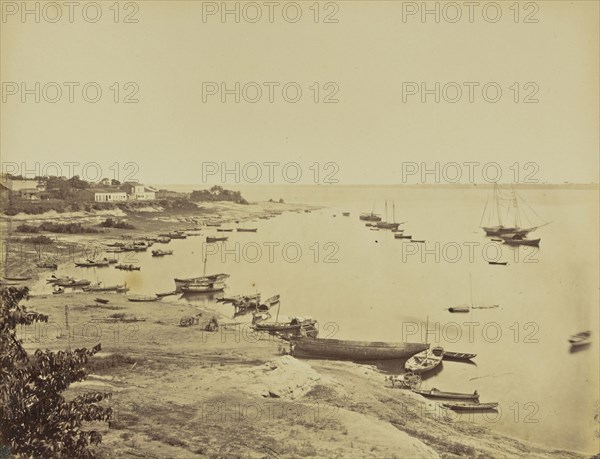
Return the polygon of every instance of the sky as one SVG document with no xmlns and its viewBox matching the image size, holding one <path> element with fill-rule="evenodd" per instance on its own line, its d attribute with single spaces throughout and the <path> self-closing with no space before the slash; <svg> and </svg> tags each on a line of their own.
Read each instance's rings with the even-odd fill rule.
<svg viewBox="0 0 600 459">
<path fill-rule="evenodd" d="M 227 8 L 240 11 L 221 16 L 223 2 L 171 1 L 113 2 L 100 2 L 99 10 L 82 1 L 71 15 L 65 2 L 27 4 L 34 12 L 23 15 L 22 2 L 2 2 L 0 74 L 2 83 L 0 150 L 3 172 L 78 175 L 91 180 L 102 177 L 137 180 L 155 184 L 242 183 L 309 183 L 372 184 L 486 182 L 500 172 L 500 182 L 522 182 L 532 177 L 542 183 L 599 182 L 599 3 L 594 1 L 520 3 L 498 1 L 499 10 L 480 1 L 471 13 L 464 2 L 428 2 L 429 8 L 440 11 L 422 16 L 421 2 L 382 1 L 276 2 L 271 13 L 264 2 L 226 2 Z"/>
</svg>

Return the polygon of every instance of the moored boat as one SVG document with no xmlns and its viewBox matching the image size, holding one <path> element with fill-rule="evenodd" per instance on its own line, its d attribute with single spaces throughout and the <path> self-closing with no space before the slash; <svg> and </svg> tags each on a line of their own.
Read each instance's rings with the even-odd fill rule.
<svg viewBox="0 0 600 459">
<path fill-rule="evenodd" d="M 7 276 L 3 276 L 4 279 L 8 281 L 16 281 L 18 282 L 30 280 L 32 279 L 31 277 L 23 276 L 13 276 L 11 277 Z"/>
<path fill-rule="evenodd" d="M 209 243 L 219 242 L 228 240 L 228 237 L 215 237 L 207 236 L 206 238 L 206 242 Z"/>
<path fill-rule="evenodd" d="M 184 293 L 210 293 L 222 291 L 226 288 L 226 283 L 218 281 L 216 282 L 204 281 L 202 282 L 195 282 L 186 284 L 181 287 L 181 291 Z"/>
<path fill-rule="evenodd" d="M 591 343 L 591 331 L 585 331 L 572 335 L 568 340 L 572 347 L 579 347 L 587 345 Z"/>
<path fill-rule="evenodd" d="M 498 402 L 479 403 L 465 402 L 446 402 L 439 404 L 444 408 L 449 409 L 455 411 L 478 411 L 497 410 Z"/>
<path fill-rule="evenodd" d="M 109 303 L 109 300 L 107 299 L 99 298 L 95 298 L 94 301 L 101 304 L 105 304 Z"/>
<path fill-rule="evenodd" d="M 541 240 L 541 238 L 535 239 L 528 239 L 524 236 L 519 234 L 509 234 L 511 235 L 501 236 L 501 237 L 505 244 L 512 246 L 521 246 L 521 245 L 538 247 Z"/>
<path fill-rule="evenodd" d="M 84 288 L 83 290 L 89 292 L 110 292 L 123 293 L 128 291 L 126 284 L 120 285 L 108 285 L 104 286 L 102 282 L 98 282 L 98 283 Z"/>
<path fill-rule="evenodd" d="M 83 287 L 87 286 L 91 284 L 91 281 L 84 279 L 78 279 L 71 278 L 64 280 L 60 280 L 54 283 L 56 285 L 60 287 Z"/>
<path fill-rule="evenodd" d="M 237 228 L 237 232 L 257 232 L 257 228 Z"/>
<path fill-rule="evenodd" d="M 470 310 L 469 306 L 455 306 L 453 307 L 449 307 L 448 310 L 449 312 L 454 313 L 466 313 L 470 312 Z"/>
<path fill-rule="evenodd" d="M 142 267 L 131 264 L 119 264 L 115 266 L 116 269 L 134 271 L 132 270 L 136 270 L 139 271 L 141 268 Z"/>
<path fill-rule="evenodd" d="M 173 250 L 152 250 L 152 256 L 156 257 L 168 255 L 172 255 L 173 254 Z"/>
<path fill-rule="evenodd" d="M 413 355 L 428 348 L 429 344 L 399 342 L 395 343 L 383 342 L 373 342 L 319 338 L 292 338 L 292 355 L 296 357 L 323 359 L 364 361 L 365 360 L 384 360 L 405 358 Z"/>
<path fill-rule="evenodd" d="M 446 360 L 454 360 L 467 361 L 472 359 L 476 357 L 477 355 L 478 354 L 466 353 L 462 353 L 445 351 L 444 354 L 443 359 Z"/>
<path fill-rule="evenodd" d="M 75 262 L 75 266 L 80 267 L 105 267 L 109 266 L 110 261 L 106 258 L 105 258 L 101 260 L 94 260 L 88 259 L 82 262 Z"/>
<path fill-rule="evenodd" d="M 350 216 L 350 212 L 342 212 L 342 215 L 347 217 Z"/>
<path fill-rule="evenodd" d="M 489 261 L 488 263 L 491 265 L 505 266 L 509 263 L 507 262 L 503 262 Z"/>
<path fill-rule="evenodd" d="M 428 371 L 430 371 L 437 367 L 442 361 L 444 354 L 444 348 L 437 346 L 418 353 L 407 360 L 405 364 L 405 370 L 418 374 Z"/>
<path fill-rule="evenodd" d="M 134 302 L 153 302 L 159 300 L 159 297 L 153 296 L 143 296 L 142 295 L 138 296 L 129 297 L 127 301 Z"/>
<path fill-rule="evenodd" d="M 231 228 L 217 228 L 217 232 L 231 232 L 234 230 Z"/>
<path fill-rule="evenodd" d="M 433 388 L 429 390 L 413 389 L 412 391 L 416 393 L 425 397 L 432 398 L 448 399 L 465 400 L 470 400 L 474 402 L 478 402 L 479 398 L 479 393 L 475 390 L 473 394 L 464 393 L 448 392 L 441 391 L 436 388 Z"/>
</svg>

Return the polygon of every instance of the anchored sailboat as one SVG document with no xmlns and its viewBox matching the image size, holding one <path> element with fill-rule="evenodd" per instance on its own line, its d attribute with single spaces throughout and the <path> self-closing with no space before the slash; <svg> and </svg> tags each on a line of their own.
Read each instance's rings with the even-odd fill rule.
<svg viewBox="0 0 600 459">
<path fill-rule="evenodd" d="M 488 213 L 489 199 L 486 203 L 480 224 L 487 236 L 502 236 L 507 235 L 524 237 L 538 228 L 549 224 L 549 222 L 544 222 L 541 218 L 513 188 L 512 193 L 509 197 L 499 189 L 497 184 L 494 184 L 492 202 Z M 519 202 L 523 203 L 528 208 L 544 223 L 536 226 L 522 226 Z M 513 217 L 513 226 L 505 225 L 512 211 Z M 504 208 L 507 215 L 503 220 L 501 210 Z M 483 222 L 486 216 L 487 213 L 487 226 L 483 226 Z"/>
<path fill-rule="evenodd" d="M 228 274 L 220 273 L 218 274 L 206 275 L 207 254 L 205 252 L 204 263 L 204 267 L 203 276 L 192 278 L 183 279 L 179 278 L 175 278 L 176 292 L 182 291 L 188 293 L 202 293 L 215 292 L 224 290 L 225 286 L 224 280 L 230 277 Z"/>
<path fill-rule="evenodd" d="M 369 213 L 362 213 L 359 217 L 360 220 L 374 222 L 379 222 L 382 220 L 380 216 L 374 213 L 374 210 L 375 204 L 374 202 L 372 211 Z"/>
<path fill-rule="evenodd" d="M 384 222 L 377 222 L 376 227 L 382 229 L 387 229 L 396 230 L 400 224 L 395 222 L 395 202 L 392 203 L 393 215 L 393 220 L 392 222 L 388 222 L 388 212 L 387 199 L 385 202 L 385 211 L 386 221 Z"/>
</svg>

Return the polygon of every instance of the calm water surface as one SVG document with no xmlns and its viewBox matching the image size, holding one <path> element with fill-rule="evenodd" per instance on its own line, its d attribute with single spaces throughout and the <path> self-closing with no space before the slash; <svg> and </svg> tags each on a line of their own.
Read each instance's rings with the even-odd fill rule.
<svg viewBox="0 0 600 459">
<path fill-rule="evenodd" d="M 553 447 L 596 453 L 599 445 L 597 413 L 599 396 L 598 195 L 597 191 L 565 190 L 525 190 L 520 193 L 545 220 L 553 222 L 530 235 L 542 238 L 540 248 L 509 249 L 485 238 L 479 224 L 489 190 L 410 190 L 393 187 L 272 187 L 240 187 L 247 200 L 275 199 L 326 206 L 312 213 L 287 213 L 271 219 L 244 224 L 260 228 L 257 233 L 225 233 L 230 239 L 208 258 L 208 272 L 229 272 L 227 295 L 258 291 L 265 297 L 279 292 L 282 296 L 281 314 L 311 316 L 320 322 L 323 336 L 345 339 L 393 341 L 425 339 L 425 322 L 429 324 L 428 340 L 452 351 L 478 353 L 473 365 L 444 361 L 441 369 L 424 381 L 423 388 L 436 387 L 443 390 L 466 392 L 479 391 L 482 401 L 499 401 L 500 414 L 476 415 L 474 421 L 499 431 Z M 173 290 L 173 278 L 201 275 L 204 237 L 192 237 L 156 247 L 174 249 L 175 255 L 154 259 L 150 253 L 136 253 L 142 272 L 124 272 L 111 268 L 95 269 L 67 268 L 60 273 L 111 283 L 128 281 L 133 293 L 151 293 Z M 384 212 L 384 200 L 395 201 L 397 221 L 407 221 L 402 227 L 415 238 L 427 241 L 421 245 L 395 239 L 390 231 L 370 231 L 357 216 L 363 211 Z M 595 340 L 590 348 L 570 354 L 567 339 L 573 333 L 592 328 Z M 500 305 L 496 308 L 472 310 L 469 314 L 449 314 L 447 307 L 471 303 L 470 276 L 474 305 Z M 177 300 L 198 305 L 214 302 L 208 297 L 196 296 Z M 489 266 L 489 258 L 509 262 L 508 266 Z M 214 308 L 232 312 L 231 306 L 211 304 Z M 217 234 L 214 229 L 204 229 L 202 235 Z M 352 214 L 343 218 L 342 210 Z"/>
</svg>

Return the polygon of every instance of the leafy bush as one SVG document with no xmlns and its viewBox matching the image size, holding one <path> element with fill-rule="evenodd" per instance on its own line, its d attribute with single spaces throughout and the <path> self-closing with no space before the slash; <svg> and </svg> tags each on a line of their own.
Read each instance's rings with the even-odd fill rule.
<svg viewBox="0 0 600 459">
<path fill-rule="evenodd" d="M 99 226 L 105 227 L 108 228 L 131 229 L 135 229 L 136 228 L 132 225 L 124 221 L 120 220 L 115 220 L 112 218 L 107 218 L 105 221 L 100 223 Z"/>
<path fill-rule="evenodd" d="M 90 350 L 82 349 L 55 352 L 38 350 L 31 357 L 16 338 L 17 325 L 30 325 L 36 322 L 48 322 L 48 316 L 34 312 L 27 312 L 25 307 L 18 304 L 29 296 L 27 287 L 21 288 L 11 287 L 0 290 L 0 426 L 0 444 L 9 446 L 13 454 L 28 457 L 71 457 L 86 458 L 93 457 L 88 445 L 101 443 L 102 436 L 98 431 L 82 431 L 83 422 L 102 421 L 107 422 L 111 419 L 112 409 L 101 405 L 102 401 L 110 397 L 111 393 L 86 393 L 68 401 L 61 395 L 73 382 L 85 380 L 87 374 L 85 369 L 90 358 L 100 350 L 100 343 Z"/>
</svg>

